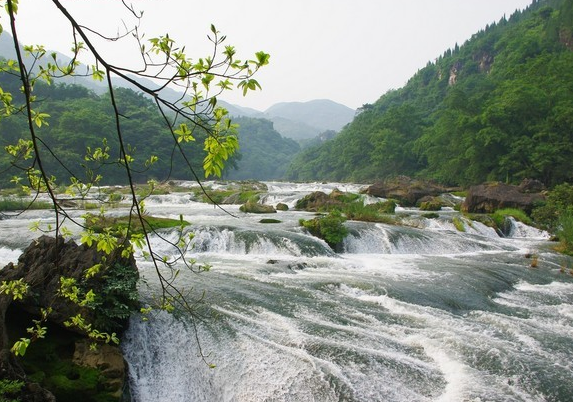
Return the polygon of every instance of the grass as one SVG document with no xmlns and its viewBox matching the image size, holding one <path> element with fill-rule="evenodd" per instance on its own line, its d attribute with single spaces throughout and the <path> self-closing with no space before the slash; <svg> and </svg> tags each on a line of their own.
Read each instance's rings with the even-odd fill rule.
<svg viewBox="0 0 573 402">
<path fill-rule="evenodd" d="M 462 218 L 455 216 L 454 216 L 452 220 L 453 223 L 457 231 L 464 232 L 466 231 L 465 224 Z"/>
<path fill-rule="evenodd" d="M 89 220 L 89 227 L 96 232 L 102 232 L 106 228 L 111 228 L 112 233 L 118 233 L 130 225 L 133 233 L 143 233 L 141 222 L 134 216 L 131 217 L 131 222 L 129 216 L 116 217 L 111 217 L 87 214 L 86 220 Z M 190 223 L 182 219 L 176 219 L 148 216 L 144 216 L 146 230 L 150 231 L 178 227 L 184 227 L 190 225 Z"/>
<path fill-rule="evenodd" d="M 19 211 L 29 209 L 49 209 L 53 208 L 53 204 L 49 202 L 41 201 L 34 201 L 32 202 L 29 200 L 21 198 L 5 197 L 0 198 L 0 211 Z"/>
<path fill-rule="evenodd" d="M 518 209 L 512 208 L 507 208 L 503 209 L 500 209 L 496 211 L 491 215 L 498 228 L 503 227 L 505 219 L 510 216 L 519 221 L 523 223 L 528 225 L 532 225 L 533 223 L 530 217 L 523 211 Z"/>
</svg>

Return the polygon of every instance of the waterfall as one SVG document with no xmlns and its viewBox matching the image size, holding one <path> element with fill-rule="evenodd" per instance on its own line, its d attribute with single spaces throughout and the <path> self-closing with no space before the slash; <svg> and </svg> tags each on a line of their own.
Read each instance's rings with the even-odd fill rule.
<svg viewBox="0 0 573 402">
<path fill-rule="evenodd" d="M 178 290 L 202 297 L 204 319 L 194 321 L 183 311 L 150 313 L 148 322 L 134 315 L 121 343 L 129 367 L 133 402 L 200 402 L 309 401 L 388 402 L 567 401 L 573 394 L 571 378 L 573 355 L 573 293 L 572 258 L 554 252 L 544 233 L 510 219 L 509 236 L 499 237 L 495 230 L 450 210 L 441 211 L 431 220 L 417 209 L 399 210 L 402 225 L 348 221 L 344 223 L 349 232 L 339 254 L 299 225 L 299 219 L 312 219 L 315 214 L 293 210 L 272 215 L 279 222 L 265 225 L 260 215 L 240 213 L 237 206 L 228 206 L 226 212 L 207 204 L 191 201 L 188 193 L 153 196 L 145 205 L 152 216 L 182 218 L 191 223 L 182 234 L 194 236 L 184 257 L 211 265 L 211 270 L 197 275 L 182 268 L 175 278 Z M 0 220 L 0 260 L 14 262 L 30 241 L 29 224 L 39 219 L 54 224 L 49 211 L 29 211 L 19 218 Z M 361 186 L 336 183 L 268 183 L 267 203 L 293 202 L 312 191 L 358 190 Z M 154 269 L 141 253 L 135 257 L 143 280 L 140 289 L 143 300 L 154 300 L 161 291 Z M 175 229 L 165 229 L 149 238 L 154 252 L 162 256 L 178 256 L 175 247 L 180 235 Z M 525 256 L 535 249 L 536 267 Z M 126 209 L 112 211 L 117 214 L 128 213 Z"/>
</svg>

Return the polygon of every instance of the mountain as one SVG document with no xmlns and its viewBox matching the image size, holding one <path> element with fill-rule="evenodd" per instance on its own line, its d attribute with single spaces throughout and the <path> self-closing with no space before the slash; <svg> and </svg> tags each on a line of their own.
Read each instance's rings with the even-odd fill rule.
<svg viewBox="0 0 573 402">
<path fill-rule="evenodd" d="M 272 119 L 277 117 L 289 120 L 302 122 L 309 126 L 317 128 L 321 131 L 332 130 L 338 131 L 352 120 L 355 114 L 354 110 L 348 107 L 330 100 L 314 100 L 306 102 L 284 102 L 275 104 L 266 110 L 264 113 Z"/>
<path fill-rule="evenodd" d="M 272 106 L 263 112 L 258 111 L 254 109 L 243 107 L 223 101 L 219 101 L 220 105 L 226 108 L 231 116 L 240 117 L 266 118 L 274 123 L 274 129 L 283 136 L 301 142 L 315 138 L 326 131 L 333 130 L 337 132 L 352 120 L 355 114 L 355 111 L 341 104 L 328 100 L 314 100 L 307 102 L 288 102 L 278 103 Z"/>
<path fill-rule="evenodd" d="M 517 183 L 526 178 L 539 179 L 548 186 L 573 181 L 573 54 L 573 0 L 534 0 L 529 7 L 486 27 L 460 46 L 448 50 L 417 72 L 403 88 L 387 92 L 373 104 L 360 108 L 355 119 L 332 140 L 306 150 L 296 157 L 285 177 L 291 180 L 340 180 L 366 182 L 398 175 L 407 175 L 436 180 L 449 185 L 468 185 L 490 180 Z"/>
<path fill-rule="evenodd" d="M 239 125 L 239 155 L 234 163 L 234 168 L 226 170 L 225 178 L 236 180 L 276 180 L 282 178 L 294 156 L 300 151 L 300 147 L 294 140 L 281 136 L 278 131 L 274 129 L 273 122 L 263 119 L 244 117 L 239 117 L 232 120 Z"/>
</svg>

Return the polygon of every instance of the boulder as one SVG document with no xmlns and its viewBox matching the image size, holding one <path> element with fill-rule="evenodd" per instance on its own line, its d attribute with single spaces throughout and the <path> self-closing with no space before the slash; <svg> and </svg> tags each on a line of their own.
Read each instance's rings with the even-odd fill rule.
<svg viewBox="0 0 573 402">
<path fill-rule="evenodd" d="M 16 320 L 5 320 L 8 309 L 21 312 L 16 314 L 38 316 L 41 309 L 51 307 L 53 312 L 48 316 L 48 326 L 55 324 L 64 327 L 63 322 L 81 312 L 89 323 L 97 318 L 93 310 L 81 307 L 58 295 L 61 277 L 75 278 L 79 284 L 86 269 L 101 263 L 106 267 L 114 267 L 118 265 L 134 271 L 133 275 L 137 276 L 137 269 L 133 256 L 125 258 L 119 252 L 114 255 L 109 255 L 103 260 L 104 254 L 97 251 L 95 246 L 78 245 L 72 241 L 65 241 L 61 238 L 42 236 L 31 243 L 19 258 L 17 265 L 10 263 L 0 271 L 0 282 L 23 279 L 29 286 L 29 291 L 22 300 L 14 301 L 10 295 L 0 295 L 0 378 L 24 380 L 22 401 L 54 401 L 54 396 L 40 386 L 28 381 L 18 361 L 9 350 L 16 339 L 10 339 L 9 333 L 15 331 L 8 325 L 14 325 Z M 86 283 L 87 287 L 96 289 L 107 280 L 110 270 L 103 269 Z M 55 331 L 48 330 L 47 336 L 68 337 L 72 339 L 79 335 L 69 332 L 74 328 L 69 328 L 55 336 Z M 122 327 L 113 331 L 120 334 L 127 324 L 125 319 Z M 124 376 L 125 364 L 122 372 L 117 372 L 119 376 Z M 122 352 L 116 347 L 116 354 Z M 121 388 L 124 384 L 122 379 Z"/>
<path fill-rule="evenodd" d="M 289 209 L 288 205 L 283 203 L 278 203 L 275 208 L 279 211 L 288 211 Z"/>
<path fill-rule="evenodd" d="M 366 189 L 365 193 L 369 195 L 381 198 L 393 199 L 397 200 L 400 205 L 405 206 L 415 206 L 425 197 L 434 197 L 448 191 L 445 187 L 429 181 L 414 179 L 404 176 L 398 176 L 398 177 L 375 183 Z"/>
<path fill-rule="evenodd" d="M 333 191 L 329 196 L 325 193 L 320 191 L 312 192 L 296 202 L 295 209 L 299 210 L 303 210 L 311 212 L 315 212 L 323 210 L 327 210 L 334 206 L 342 206 L 343 202 L 338 199 L 343 193 L 337 190 L 333 190 Z"/>
<path fill-rule="evenodd" d="M 523 179 L 523 180 L 519 186 L 519 191 L 522 193 L 540 193 L 546 190 L 545 185 L 541 182 L 539 180 L 531 179 Z"/>
<path fill-rule="evenodd" d="M 470 187 L 465 200 L 461 208 L 462 212 L 477 213 L 492 213 L 498 209 L 507 208 L 514 208 L 522 210 L 529 214 L 535 206 L 545 200 L 545 196 L 540 192 L 527 192 L 523 187 L 496 182 L 497 183 L 488 183 Z"/>
<path fill-rule="evenodd" d="M 420 210 L 425 211 L 440 211 L 442 208 L 442 203 L 440 198 L 434 197 L 425 197 L 420 200 L 419 205 Z"/>
<path fill-rule="evenodd" d="M 248 201 L 248 202 L 240 206 L 240 211 L 247 213 L 255 213 L 259 214 L 272 213 L 276 213 L 277 211 L 276 210 L 273 206 L 269 205 L 262 204 L 255 202 L 251 201 Z"/>
<path fill-rule="evenodd" d="M 98 347 L 96 349 L 90 348 L 90 342 L 84 339 L 75 342 L 75 349 L 72 360 L 76 365 L 97 369 L 101 374 L 101 378 L 100 383 L 103 389 L 110 394 L 120 400 L 123 394 L 125 385 L 127 380 L 127 366 L 120 348 L 115 346 L 105 344 Z"/>
</svg>

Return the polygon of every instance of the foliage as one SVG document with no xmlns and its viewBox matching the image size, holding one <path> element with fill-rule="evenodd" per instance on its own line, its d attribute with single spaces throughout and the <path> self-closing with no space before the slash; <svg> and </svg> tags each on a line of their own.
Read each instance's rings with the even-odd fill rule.
<svg viewBox="0 0 573 402">
<path fill-rule="evenodd" d="M 441 202 L 438 200 L 433 200 L 431 201 L 426 201 L 421 203 L 420 206 L 420 210 L 425 211 L 437 211 L 441 210 L 442 206 Z"/>
<path fill-rule="evenodd" d="M 91 401 L 106 402 L 117 401 L 117 397 L 105 387 L 105 379 L 100 370 L 76 365 L 71 359 L 74 352 L 75 343 L 80 338 L 63 332 L 62 328 L 50 327 L 49 332 L 54 335 L 37 341 L 37 347 L 31 348 L 22 361 L 22 365 L 30 380 L 50 390 L 55 396 L 58 401 Z"/>
<path fill-rule="evenodd" d="M 461 232 L 465 232 L 466 231 L 465 224 L 462 218 L 458 217 L 459 216 L 455 216 L 452 218 L 452 222 L 457 231 Z"/>
<path fill-rule="evenodd" d="M 131 21 L 122 20 L 122 27 L 114 38 L 80 24 L 59 0 L 51 0 L 69 26 L 73 57 L 69 62 L 61 63 L 55 53 L 49 54 L 42 45 L 20 45 L 19 40 L 18 0 L 2 1 L 3 22 L 7 20 L 16 57 L 12 60 L 0 59 L 0 129 L 3 133 L 1 141 L 6 154 L 0 157 L 3 185 L 9 181 L 21 191 L 34 197 L 45 193 L 50 200 L 56 222 L 45 227 L 38 223 L 33 228 L 59 237 L 72 235 L 64 223 L 71 221 L 84 229 L 80 236 L 82 242 L 108 255 L 115 253 L 129 259 L 136 248 L 142 249 L 144 256 L 152 261 L 161 287 L 159 307 L 171 311 L 175 303 L 194 315 L 193 303 L 176 287 L 177 269 L 184 267 L 196 273 L 207 269 L 184 257 L 192 236 L 183 236 L 184 219 L 179 220 L 179 238 L 173 245 L 179 254 L 166 256 L 155 252 L 149 240 L 151 234 L 163 222 L 146 216 L 145 199 L 155 191 L 155 181 L 147 180 L 149 189 L 143 194 L 137 193 L 136 182 L 154 175 L 154 166 L 164 165 L 160 171 L 168 180 L 176 167 L 181 167 L 177 177 L 200 181 L 197 171 L 203 170 L 204 176 L 221 176 L 223 168 L 238 148 L 237 125 L 231 122 L 225 109 L 217 106 L 217 96 L 235 86 L 245 94 L 262 87 L 254 77 L 258 70 L 269 63 L 269 55 L 262 51 L 256 52 L 252 58 L 240 60 L 234 47 L 225 43 L 226 39 L 212 24 L 207 38 L 213 48 L 206 57 L 190 58 L 169 34 L 145 39 L 139 29 L 143 15 L 125 2 L 121 2 Z M 85 289 L 72 278 L 62 277 L 59 295 L 82 307 L 93 306 L 105 319 L 99 324 L 112 328 L 116 320 L 124 319 L 136 296 L 133 279 L 120 268 L 97 264 L 88 270 L 86 279 L 103 273 L 110 280 L 99 288 L 91 286 Z M 95 228 L 96 220 L 78 221 L 58 199 L 57 193 L 62 187 L 71 198 L 86 201 L 104 182 L 128 184 L 127 204 L 130 209 L 127 226 Z M 111 44 L 126 41 L 139 52 L 141 64 L 133 69 L 109 63 L 92 40 L 94 36 Z M 78 77 L 89 77 L 106 83 L 108 92 L 102 97 L 77 86 L 51 86 L 56 79 Z M 100 331 L 82 315 L 68 317 L 67 323 L 83 330 L 96 341 L 117 342 L 117 336 Z M 31 338 L 23 338 L 14 345 L 13 352 L 22 356 L 32 340 L 43 338 L 46 328 L 42 326 L 51 312 L 48 307 L 31 331 Z M 13 281 L 2 284 L 2 290 L 17 298 L 23 297 L 22 286 Z M 178 87 L 183 93 L 175 99 L 168 99 L 169 87 Z M 138 93 L 114 85 L 117 81 L 138 89 Z M 78 56 L 93 60 L 93 65 L 81 66 Z M 102 204 L 101 215 L 106 216 L 105 203 L 98 199 Z M 169 272 L 160 269 L 159 264 L 165 265 Z"/>
<path fill-rule="evenodd" d="M 565 183 L 555 187 L 548 193 L 545 204 L 539 206 L 532 211 L 532 217 L 538 225 L 539 225 L 554 233 L 558 230 L 560 217 L 563 214 L 569 212 L 573 212 L 573 185 Z"/>
<path fill-rule="evenodd" d="M 87 213 L 84 217 L 91 230 L 96 233 L 104 233 L 106 230 L 119 235 L 129 227 L 133 234 L 143 234 L 145 226 L 145 231 L 150 232 L 161 229 L 172 228 L 182 228 L 191 224 L 183 219 L 175 219 L 150 216 L 146 215 L 143 220 L 143 224 L 133 216 L 124 216 L 114 217 L 103 215 L 95 215 Z"/>
<path fill-rule="evenodd" d="M 19 402 L 18 394 L 24 385 L 23 381 L 4 379 L 0 379 L 0 402 Z"/>
<path fill-rule="evenodd" d="M 364 205 L 362 201 L 349 203 L 340 208 L 348 219 L 360 221 L 389 223 L 389 221 L 395 222 L 394 220 L 388 218 L 387 214 L 393 214 L 397 205 L 395 201 L 391 200 L 387 200 L 387 201 Z"/>
<path fill-rule="evenodd" d="M 139 297 L 136 285 L 139 277 L 138 272 L 131 267 L 116 265 L 109 268 L 103 273 L 104 281 L 97 281 L 95 287 L 88 279 L 83 283 L 83 288 L 92 290 L 95 294 L 93 300 L 86 305 L 94 311 L 95 316 L 93 321 L 95 327 L 107 332 L 117 331 L 121 329 L 133 311 L 139 311 Z"/>
<path fill-rule="evenodd" d="M 325 240 L 330 247 L 336 249 L 341 244 L 343 240 L 348 234 L 348 230 L 343 224 L 346 219 L 337 211 L 333 211 L 326 215 L 317 217 L 310 220 L 300 220 L 300 224 L 304 227 L 313 235 Z"/>
<path fill-rule="evenodd" d="M 52 208 L 52 204 L 45 202 L 35 201 L 31 201 L 27 199 L 11 197 L 2 197 L 0 200 L 0 211 L 20 211 L 30 209 L 48 209 Z"/>
<path fill-rule="evenodd" d="M 548 193 L 545 204 L 533 209 L 532 216 L 537 224 L 556 234 L 561 243 L 560 247 L 560 251 L 573 255 L 573 185 L 564 183 L 555 187 L 553 190 Z"/>
<path fill-rule="evenodd" d="M 523 223 L 528 225 L 532 225 L 533 223 L 530 217 L 523 211 L 518 209 L 512 208 L 507 208 L 501 209 L 495 211 L 492 215 L 492 217 L 498 228 L 503 228 L 507 217 L 512 217 L 517 220 Z"/>
<path fill-rule="evenodd" d="M 322 180 L 368 182 L 398 175 L 416 176 L 451 185 L 469 185 L 491 180 L 518 183 L 525 178 L 539 179 L 549 186 L 573 180 L 573 118 L 573 53 L 570 48 L 573 41 L 573 11 L 569 0 L 535 0 L 525 12 L 517 12 L 508 19 L 504 18 L 476 34 L 462 46 L 447 51 L 413 76 L 403 88 L 390 91 L 373 104 L 363 106 L 351 124 L 344 128 L 338 136 L 320 145 L 306 149 L 294 159 L 285 176 L 293 180 Z"/>
</svg>

